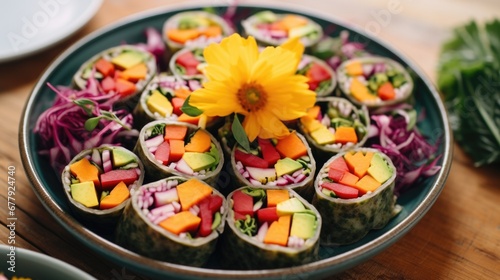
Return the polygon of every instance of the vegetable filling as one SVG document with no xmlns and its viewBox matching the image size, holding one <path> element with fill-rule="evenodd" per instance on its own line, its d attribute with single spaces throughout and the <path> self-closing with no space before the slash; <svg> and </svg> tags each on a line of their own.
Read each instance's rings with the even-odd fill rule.
<svg viewBox="0 0 500 280">
<path fill-rule="evenodd" d="M 234 221 L 236 228 L 244 234 L 249 236 L 263 243 L 295 248 L 301 248 L 307 240 L 313 237 L 317 228 L 317 219 L 313 211 L 306 208 L 304 204 L 297 198 L 290 195 L 288 190 L 276 189 L 270 189 L 266 190 L 251 188 L 243 188 L 232 193 L 232 206 L 234 213 Z"/>
</svg>

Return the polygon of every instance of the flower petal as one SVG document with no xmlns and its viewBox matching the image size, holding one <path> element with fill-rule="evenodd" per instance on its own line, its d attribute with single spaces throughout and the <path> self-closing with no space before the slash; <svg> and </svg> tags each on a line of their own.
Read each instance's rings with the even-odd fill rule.
<svg viewBox="0 0 500 280">
<path fill-rule="evenodd" d="M 296 57 L 298 62 L 300 62 L 302 55 L 305 49 L 305 48 L 301 41 L 300 42 L 300 37 L 294 37 L 289 39 L 280 46 L 280 47 L 288 50 L 294 53 Z M 297 66 L 294 68 L 296 69 L 298 65 L 297 63 Z"/>
<path fill-rule="evenodd" d="M 280 77 L 284 76 L 293 75 L 297 71 L 298 60 L 293 52 L 282 48 L 267 47 L 260 53 L 259 58 L 254 67 L 252 73 L 253 75 L 264 64 L 268 63 L 272 64 L 272 72 L 266 78 L 266 80 L 273 80 Z"/>
<path fill-rule="evenodd" d="M 250 114 L 246 115 L 242 125 L 243 125 L 245 131 L 247 135 L 250 142 L 253 142 L 259 134 L 261 129 L 261 125 L 258 120 L 257 116 L 254 114 Z"/>
<path fill-rule="evenodd" d="M 314 105 L 316 98 L 316 94 L 308 89 L 307 78 L 301 75 L 295 75 L 296 69 L 305 48 L 298 39 L 291 39 L 280 47 L 268 47 L 259 53 L 256 41 L 252 36 L 247 39 L 241 38 L 237 33 L 222 40 L 220 44 L 212 44 L 205 49 L 204 53 L 207 64 L 205 71 L 208 81 L 203 84 L 203 88 L 192 93 L 190 102 L 192 106 L 197 107 L 209 116 L 224 116 L 236 113 L 244 115 L 243 127 L 250 141 L 254 141 L 256 137 L 271 138 L 279 138 L 289 134 L 289 130 L 281 121 L 296 119 L 306 114 L 306 110 Z M 262 90 L 266 98 L 261 100 L 265 103 L 249 111 L 244 110 L 238 95 L 241 90 L 248 89 L 250 84 L 254 89 Z"/>
<path fill-rule="evenodd" d="M 272 113 L 267 111 L 263 111 L 257 115 L 258 122 L 261 126 L 261 131 L 260 129 L 259 137 L 266 139 L 269 138 L 281 138 L 289 134 L 289 130 L 278 117 Z"/>
<path fill-rule="evenodd" d="M 204 112 L 207 116 L 226 116 L 235 112 L 245 114 L 246 112 L 239 103 L 236 95 L 233 91 L 238 89 L 232 89 L 229 87 L 225 87 L 226 84 L 218 81 L 213 81 L 205 83 L 204 88 L 199 89 L 191 93 L 190 98 L 190 105 L 196 107 Z"/>
</svg>

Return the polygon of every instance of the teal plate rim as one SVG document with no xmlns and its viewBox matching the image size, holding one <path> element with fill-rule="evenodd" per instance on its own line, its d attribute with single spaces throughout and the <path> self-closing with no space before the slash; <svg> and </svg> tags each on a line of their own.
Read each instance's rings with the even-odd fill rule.
<svg viewBox="0 0 500 280">
<path fill-rule="evenodd" d="M 145 27 L 152 26 L 160 30 L 163 22 L 168 16 L 180 11 L 200 9 L 206 7 L 206 3 L 193 2 L 186 4 L 179 4 L 151 10 L 133 15 L 94 32 L 79 40 L 53 61 L 36 83 L 25 105 L 19 129 L 19 144 L 22 163 L 33 190 L 49 213 L 67 230 L 83 244 L 116 263 L 144 275 L 155 278 L 164 277 L 175 277 L 179 279 L 214 279 L 231 278 L 248 279 L 252 278 L 269 279 L 288 279 L 321 278 L 341 272 L 369 259 L 387 248 L 408 232 L 430 209 L 443 189 L 451 167 L 452 157 L 452 137 L 446 112 L 436 89 L 420 68 L 401 53 L 378 39 L 365 34 L 362 30 L 334 19 L 324 13 L 305 7 L 293 5 L 261 4 L 240 4 L 237 9 L 248 9 L 253 11 L 269 9 L 279 12 L 290 12 L 304 15 L 317 21 L 323 26 L 334 27 L 333 35 L 347 29 L 358 41 L 366 43 L 369 52 L 393 58 L 411 69 L 415 74 L 415 95 L 417 111 L 425 110 L 426 120 L 418 126 L 425 134 L 435 138 L 438 134 L 442 135 L 439 151 L 442 156 L 439 162 L 442 168 L 436 175 L 424 181 L 420 186 L 402 194 L 398 199 L 398 204 L 403 205 L 403 211 L 383 229 L 372 231 L 361 240 L 351 245 L 330 248 L 320 247 L 320 260 L 304 265 L 278 269 L 256 270 L 230 270 L 215 268 L 199 268 L 174 264 L 147 258 L 116 245 L 101 233 L 85 226 L 73 216 L 61 190 L 54 188 L 59 184 L 57 176 L 50 168 L 47 159 L 40 157 L 37 153 L 37 141 L 32 131 L 37 118 L 51 104 L 54 94 L 45 86 L 47 82 L 57 85 L 70 85 L 72 75 L 84 61 L 99 51 L 124 42 L 134 43 L 145 40 L 143 33 Z M 213 5 L 214 11 L 223 12 L 227 6 Z"/>
</svg>

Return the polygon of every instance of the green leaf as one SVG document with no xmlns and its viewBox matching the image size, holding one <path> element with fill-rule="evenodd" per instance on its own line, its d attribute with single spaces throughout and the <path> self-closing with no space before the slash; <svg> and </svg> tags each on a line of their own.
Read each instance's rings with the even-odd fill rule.
<svg viewBox="0 0 500 280">
<path fill-rule="evenodd" d="M 473 160 L 476 166 L 478 166 L 500 162 L 500 21 L 494 20 L 482 26 L 474 22 L 458 27 L 454 31 L 454 37 L 443 45 L 439 60 L 438 71 L 438 86 L 445 98 L 445 104 L 449 112 L 451 125 L 454 133 L 454 137 L 458 143 Z"/>
<path fill-rule="evenodd" d="M 257 226 L 255 218 L 251 217 L 250 215 L 246 215 L 246 219 L 244 220 L 237 220 L 235 224 L 236 227 L 243 233 L 249 236 L 254 236 L 257 232 Z"/>
<path fill-rule="evenodd" d="M 152 138 L 159 135 L 164 135 L 164 132 L 166 124 L 164 123 L 159 123 L 152 127 L 151 130 L 149 137 Z"/>
<path fill-rule="evenodd" d="M 189 104 L 190 98 L 190 96 L 189 95 L 181 107 L 181 111 L 186 114 L 190 116 L 195 117 L 200 115 L 204 112 L 203 111 Z"/>
<path fill-rule="evenodd" d="M 233 135 L 238 144 L 246 151 L 249 152 L 250 150 L 250 144 L 248 138 L 244 129 L 239 119 L 237 114 L 236 113 L 232 124 L 232 129 Z"/>
<path fill-rule="evenodd" d="M 264 197 L 266 194 L 265 190 L 262 189 L 246 188 L 242 190 L 242 192 L 253 197 L 260 198 Z"/>
<path fill-rule="evenodd" d="M 91 131 L 95 129 L 97 126 L 101 118 L 102 117 L 94 117 L 86 120 L 84 126 L 87 131 Z"/>
<path fill-rule="evenodd" d="M 95 110 L 95 106 L 94 102 L 88 99 L 84 98 L 80 98 L 80 99 L 73 100 L 73 103 L 80 107 L 85 111 L 87 115 L 91 116 L 93 113 L 94 108 Z"/>
</svg>

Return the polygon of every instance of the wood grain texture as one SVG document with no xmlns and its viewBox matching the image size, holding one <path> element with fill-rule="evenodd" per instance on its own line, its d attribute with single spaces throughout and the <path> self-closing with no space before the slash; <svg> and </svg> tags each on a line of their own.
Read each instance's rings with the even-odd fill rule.
<svg viewBox="0 0 500 280">
<path fill-rule="evenodd" d="M 392 246 L 370 260 L 331 278 L 352 279 L 500 279 L 500 174 L 497 167 L 475 168 L 459 147 L 455 145 L 453 165 L 444 190 L 432 208 L 413 229 Z M 170 0 L 106 0 L 96 16 L 81 30 L 63 42 L 37 55 L 0 65 L 0 167 L 0 231 L 0 243 L 7 243 L 9 232 L 6 226 L 7 166 L 16 166 L 16 214 L 18 218 L 16 242 L 17 246 L 41 252 L 65 261 L 88 272 L 99 279 L 117 279 L 124 272 L 134 279 L 144 279 L 130 271 L 108 261 L 84 246 L 68 233 L 44 208 L 32 190 L 24 172 L 20 159 L 17 138 L 20 115 L 31 89 L 49 63 L 74 42 L 91 32 L 129 15 L 156 7 L 163 7 L 177 2 Z M 316 10 L 366 30 L 374 21 L 381 26 L 376 35 L 410 57 L 434 80 L 440 44 L 449 36 L 449 30 L 452 26 L 463 23 L 472 18 L 482 21 L 500 16 L 500 3 L 495 0 L 468 1 L 464 0 L 419 1 L 403 0 L 372 1 L 368 0 L 349 1 L 276 0 L 275 3 L 307 6 L 308 10 Z M 391 14 L 389 21 L 377 21 L 376 14 L 380 15 L 395 1 L 400 4 L 400 12 Z M 203 3 L 212 4 L 225 4 L 225 0 L 210 0 Z"/>
</svg>

